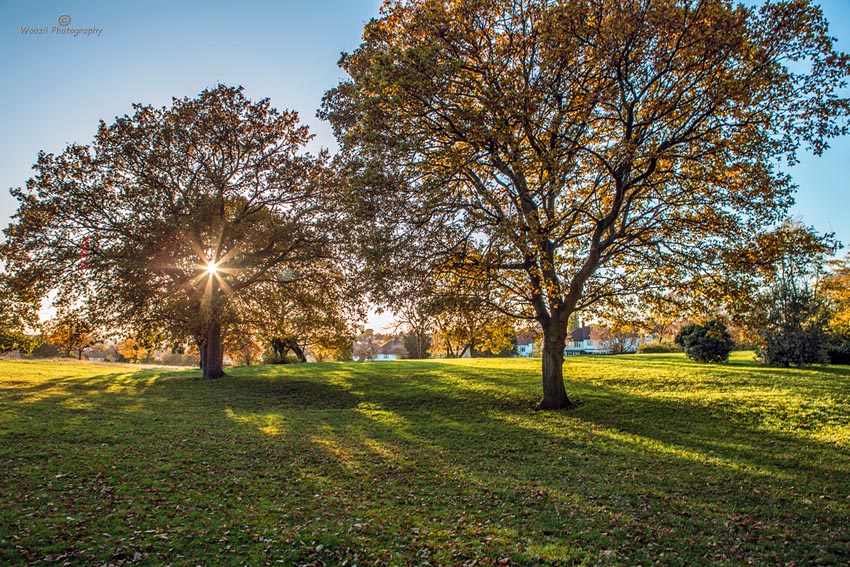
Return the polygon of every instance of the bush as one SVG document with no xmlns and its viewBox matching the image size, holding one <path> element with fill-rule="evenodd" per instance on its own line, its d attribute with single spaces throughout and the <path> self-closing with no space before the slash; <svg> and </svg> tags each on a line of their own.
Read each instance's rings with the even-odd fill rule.
<svg viewBox="0 0 850 567">
<path fill-rule="evenodd" d="M 831 335 L 828 340 L 827 353 L 830 364 L 846 365 L 850 364 L 850 340 L 840 335 Z"/>
<path fill-rule="evenodd" d="M 296 355 L 288 353 L 284 356 L 269 350 L 261 356 L 261 363 L 265 365 L 274 365 L 297 364 L 302 362 Z"/>
<path fill-rule="evenodd" d="M 642 354 L 657 354 L 682 352 L 682 348 L 670 340 L 662 340 L 658 341 L 653 341 L 640 344 L 637 349 L 637 353 Z"/>
<path fill-rule="evenodd" d="M 692 323 L 683 328 L 676 336 L 675 343 L 683 348 L 688 357 L 698 362 L 709 363 L 716 363 L 728 361 L 729 354 L 734 347 L 734 343 L 724 324 L 720 321 L 712 320 L 702 325 Z"/>
<path fill-rule="evenodd" d="M 826 331 L 828 320 L 828 313 L 823 303 L 805 288 L 797 289 L 792 286 L 779 286 L 766 298 L 767 302 L 765 321 L 758 333 L 762 343 L 758 350 L 758 356 L 764 365 L 787 367 L 791 365 L 823 364 L 829 361 L 827 354 L 828 338 Z"/>
</svg>

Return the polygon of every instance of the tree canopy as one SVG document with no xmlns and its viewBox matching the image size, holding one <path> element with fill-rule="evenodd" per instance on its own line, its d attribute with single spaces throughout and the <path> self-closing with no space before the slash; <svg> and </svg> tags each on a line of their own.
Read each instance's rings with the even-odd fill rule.
<svg viewBox="0 0 850 567">
<path fill-rule="evenodd" d="M 193 98 L 174 99 L 172 106 L 159 108 L 137 104 L 132 115 L 120 117 L 111 126 L 102 122 L 91 145 L 72 144 L 59 155 L 41 153 L 25 189 L 12 189 L 21 205 L 6 233 L 2 256 L 18 289 L 32 289 L 40 297 L 58 289 L 57 301 L 73 305 L 82 303 L 94 317 L 110 327 L 160 330 L 174 340 L 192 340 L 199 348 L 205 378 L 222 376 L 222 332 L 242 318 L 237 308 L 260 286 L 295 287 L 298 283 L 278 276 L 284 271 L 298 269 L 332 257 L 333 220 L 326 155 L 312 156 L 303 150 L 311 136 L 295 112 L 274 110 L 267 99 L 252 103 L 240 89 L 220 85 Z"/>
<path fill-rule="evenodd" d="M 832 312 L 832 317 L 830 321 L 830 331 L 840 336 L 846 341 L 850 341 L 850 254 L 842 260 L 831 262 L 830 271 L 824 279 L 823 284 L 824 293 L 830 304 Z"/>
<path fill-rule="evenodd" d="M 544 333 L 542 408 L 570 407 L 561 372 L 569 315 L 619 296 L 699 284 L 706 270 L 721 260 L 723 250 L 741 249 L 766 227 L 780 220 L 792 201 L 793 182 L 777 168 L 780 160 L 794 161 L 800 147 L 822 153 L 830 137 L 847 132 L 848 100 L 837 93 L 850 71 L 847 55 L 836 53 L 821 11 L 806 0 L 780 1 L 749 7 L 722 0 L 572 0 L 568 2 L 536 0 L 401 0 L 385 2 L 380 17 L 367 24 L 361 47 L 340 59 L 348 78 L 326 94 L 321 114 L 331 121 L 349 165 L 356 214 L 371 228 L 365 238 L 375 274 L 405 276 L 437 264 L 460 275 L 485 275 L 503 312 L 537 320 Z"/>
<path fill-rule="evenodd" d="M 37 326 L 36 306 L 31 294 L 24 290 L 24 298 L 14 290 L 5 274 L 0 274 L 0 354 L 5 354 L 10 352 L 19 351 L 25 354 L 30 354 L 39 345 L 39 340 L 31 333 Z"/>
</svg>

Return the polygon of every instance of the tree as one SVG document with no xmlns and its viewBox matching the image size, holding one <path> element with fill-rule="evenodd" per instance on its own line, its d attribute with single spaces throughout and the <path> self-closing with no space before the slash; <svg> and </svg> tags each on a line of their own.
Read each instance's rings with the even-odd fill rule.
<svg viewBox="0 0 850 567">
<path fill-rule="evenodd" d="M 781 157 L 792 161 L 803 143 L 819 155 L 827 146 L 827 138 L 847 132 L 848 100 L 837 95 L 850 70 L 847 56 L 834 51 L 823 14 L 806 0 L 795 0 L 748 7 L 725 0 L 578 0 L 552 2 L 544 0 L 388 0 L 378 18 L 367 24 L 362 45 L 339 62 L 350 77 L 325 95 L 321 115 L 331 121 L 347 162 L 354 205 L 352 214 L 361 219 L 373 274 L 400 274 L 439 263 L 461 273 L 485 274 L 491 287 L 504 292 L 499 308 L 515 316 L 535 319 L 543 331 L 543 408 L 571 407 L 563 382 L 563 354 L 570 314 L 616 296 L 700 284 L 702 274 L 726 249 L 739 248 L 763 227 L 778 221 L 791 202 L 793 182 L 775 167 Z"/>
<path fill-rule="evenodd" d="M 93 326 L 85 315 L 76 310 L 72 310 L 58 313 L 56 318 L 45 324 L 45 340 L 59 347 L 69 358 L 74 351 L 77 355 L 77 359 L 81 360 L 83 351 L 94 342 L 93 333 Z"/>
<path fill-rule="evenodd" d="M 353 357 L 353 343 L 356 337 L 352 334 L 348 334 L 349 327 L 346 326 L 345 332 L 334 333 L 331 335 L 321 337 L 308 346 L 310 352 L 317 362 L 321 362 L 330 360 L 339 361 L 351 361 Z"/>
<path fill-rule="evenodd" d="M 703 325 L 696 323 L 692 323 L 682 328 L 675 338 L 675 343 L 683 348 L 688 357 L 698 362 L 709 363 L 727 362 L 730 353 L 734 347 L 734 343 L 724 324 L 716 320 L 710 320 Z"/>
<path fill-rule="evenodd" d="M 424 359 L 430 357 L 429 349 L 431 349 L 433 337 L 426 331 L 419 332 L 412 330 L 402 336 L 403 344 L 407 357 L 411 359 Z"/>
<path fill-rule="evenodd" d="M 225 355 L 235 362 L 249 366 L 260 359 L 264 351 L 259 334 L 251 325 L 245 324 L 241 324 L 230 330 L 225 337 L 224 342 L 224 349 Z"/>
<path fill-rule="evenodd" d="M 758 348 L 758 355 L 764 365 L 787 367 L 791 365 L 821 364 L 828 362 L 826 329 L 828 322 L 828 314 L 823 303 L 806 287 L 801 287 L 780 283 L 773 287 L 766 295 L 764 322 L 757 332 L 761 342 Z"/>
<path fill-rule="evenodd" d="M 830 334 L 829 354 L 830 362 L 837 364 L 850 364 L 850 254 L 842 260 L 829 263 L 830 272 L 824 277 L 821 288 L 828 306 L 830 317 L 828 329 Z"/>
<path fill-rule="evenodd" d="M 495 302 L 490 299 L 491 292 L 488 288 L 486 278 L 458 277 L 448 269 L 435 274 L 431 297 L 428 303 L 435 329 L 433 351 L 443 353 L 450 358 L 469 356 L 473 357 L 478 353 L 488 352 L 494 355 L 513 349 L 516 334 L 513 319 L 493 307 Z"/>
<path fill-rule="evenodd" d="M 357 334 L 354 325 L 365 317 L 363 301 L 352 281 L 340 268 L 342 262 L 337 260 L 315 259 L 312 263 L 296 271 L 287 271 L 278 274 L 277 281 L 260 284 L 238 309 L 247 314 L 245 319 L 273 349 L 276 361 L 285 362 L 287 353 L 291 351 L 303 363 L 309 350 L 317 359 L 346 358 Z"/>
<path fill-rule="evenodd" d="M 361 335 L 357 337 L 353 347 L 353 356 L 362 361 L 371 360 L 375 359 L 380 351 L 381 345 L 379 337 L 375 335 L 373 330 L 366 328 Z"/>
<path fill-rule="evenodd" d="M 424 359 L 430 356 L 429 350 L 433 343 L 434 308 L 433 301 L 435 297 L 429 281 L 421 281 L 412 289 L 405 289 L 392 295 L 391 303 L 395 316 L 396 332 L 401 330 L 403 334 L 403 342 L 408 357 L 412 359 Z"/>
<path fill-rule="evenodd" d="M 429 354 L 451 358 L 473 356 L 477 353 L 488 352 L 495 355 L 512 349 L 516 334 L 512 319 L 493 307 L 493 303 L 488 298 L 491 292 L 486 286 L 486 282 L 468 276 L 460 277 L 441 266 L 431 266 L 424 272 L 411 271 L 407 273 L 405 285 L 398 286 L 383 297 L 396 315 L 397 330 L 403 330 L 405 347 L 410 358 L 426 358 Z"/>
<path fill-rule="evenodd" d="M 133 337 L 129 337 L 116 344 L 116 350 L 121 357 L 130 362 L 135 364 L 146 358 L 149 354 L 149 350 L 145 348 L 142 344 Z"/>
<path fill-rule="evenodd" d="M 832 315 L 829 325 L 831 332 L 850 341 L 850 255 L 847 255 L 843 260 L 830 262 L 829 266 L 830 272 L 823 278 L 822 288 L 831 306 Z"/>
<path fill-rule="evenodd" d="M 286 364 L 288 362 L 287 357 L 291 351 L 296 358 L 298 362 L 303 363 L 307 362 L 303 347 L 294 337 L 288 337 L 284 338 L 276 338 L 272 339 L 270 344 L 274 352 L 274 363 Z"/>
<path fill-rule="evenodd" d="M 176 341 L 192 340 L 198 346 L 204 379 L 222 377 L 223 333 L 242 318 L 236 303 L 263 282 L 275 282 L 277 273 L 329 257 L 331 218 L 324 154 L 316 158 L 302 151 L 310 138 L 307 127 L 299 124 L 297 113 L 272 109 L 267 99 L 252 103 L 239 88 L 221 86 L 201 92 L 196 99 L 175 99 L 170 107 L 155 108 L 136 104 L 132 115 L 121 117 L 109 126 L 101 122 L 92 145 L 70 145 L 59 155 L 40 153 L 26 188 L 11 191 L 21 203 L 0 253 L 18 289 L 33 289 L 42 297 L 57 289 L 59 300 L 84 302 L 103 325 L 141 330 L 160 330 Z"/>
<path fill-rule="evenodd" d="M 35 306 L 32 300 L 21 296 L 9 287 L 5 275 L 0 274 L 0 354 L 18 351 L 25 355 L 30 355 L 40 344 L 40 339 L 28 331 L 36 326 L 37 318 Z"/>
<path fill-rule="evenodd" d="M 434 351 L 443 353 L 450 358 L 469 356 L 473 357 L 477 354 L 486 352 L 496 355 L 513 349 L 516 333 L 513 320 L 476 300 L 461 300 L 455 299 L 442 303 L 442 310 L 435 316 L 435 324 L 438 331 L 434 336 Z"/>
<path fill-rule="evenodd" d="M 780 366 L 826 362 L 828 311 L 819 290 L 825 258 L 838 247 L 830 235 L 819 235 L 813 228 L 804 226 L 798 221 L 788 220 L 757 240 L 754 252 L 759 260 L 753 263 L 756 273 L 761 272 L 762 288 L 755 296 L 744 319 L 754 334 L 758 345 L 758 354 L 764 364 Z"/>
<path fill-rule="evenodd" d="M 638 335 L 626 326 L 614 325 L 610 326 L 591 326 L 590 339 L 594 341 L 599 341 L 613 354 L 620 354 L 635 353 L 637 349 Z"/>
</svg>

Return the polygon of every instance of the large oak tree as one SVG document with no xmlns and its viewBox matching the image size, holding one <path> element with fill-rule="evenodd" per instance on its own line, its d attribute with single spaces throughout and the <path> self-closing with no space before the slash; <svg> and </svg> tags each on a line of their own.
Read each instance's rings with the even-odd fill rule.
<svg viewBox="0 0 850 567">
<path fill-rule="evenodd" d="M 700 283 L 703 273 L 720 258 L 719 251 L 745 245 L 750 236 L 781 218 L 792 201 L 793 183 L 776 168 L 802 147 L 821 153 L 829 137 L 845 133 L 849 102 L 837 94 L 848 74 L 848 56 L 835 52 L 821 11 L 806 0 L 779 1 L 749 8 L 724 0 L 390 0 L 365 30 L 361 47 L 340 59 L 349 78 L 326 94 L 321 114 L 331 121 L 350 165 L 354 212 L 369 224 L 363 241 L 370 244 L 373 273 L 384 274 L 435 265 L 478 277 L 483 273 L 505 299 L 500 308 L 517 316 L 535 318 L 544 331 L 542 408 L 571 407 L 563 381 L 563 353 L 570 314 L 620 295 Z M 412 243 L 422 254 L 410 255 Z"/>
<path fill-rule="evenodd" d="M 41 153 L 25 189 L 12 190 L 21 205 L 6 233 L 2 256 L 17 288 L 35 290 L 41 297 L 58 290 L 57 301 L 73 305 L 83 304 L 104 326 L 163 331 L 175 340 L 192 340 L 199 346 L 204 378 L 222 377 L 222 333 L 243 316 L 238 311 L 239 301 L 261 285 L 289 285 L 278 274 L 330 257 L 332 216 L 324 156 L 315 157 L 303 151 L 311 135 L 294 112 L 274 110 L 268 100 L 250 102 L 239 88 L 220 86 L 201 92 L 197 98 L 175 99 L 170 107 L 134 106 L 134 113 L 108 125 L 102 122 L 91 145 L 71 145 L 58 155 Z"/>
</svg>

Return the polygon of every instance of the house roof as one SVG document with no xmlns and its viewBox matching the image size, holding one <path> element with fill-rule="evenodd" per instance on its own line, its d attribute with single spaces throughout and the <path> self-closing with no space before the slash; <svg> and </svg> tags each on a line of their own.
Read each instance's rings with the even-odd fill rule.
<svg viewBox="0 0 850 567">
<path fill-rule="evenodd" d="M 403 342 L 400 338 L 396 338 L 387 342 L 379 348 L 379 354 L 394 354 L 394 350 L 399 348 L 403 346 Z"/>
<path fill-rule="evenodd" d="M 573 341 L 582 341 L 590 339 L 591 332 L 591 328 L 588 326 L 582 326 L 575 330 L 571 333 L 571 337 Z"/>
<path fill-rule="evenodd" d="M 534 343 L 536 334 L 532 331 L 524 331 L 517 336 L 517 346 L 523 346 L 528 345 Z"/>
</svg>

